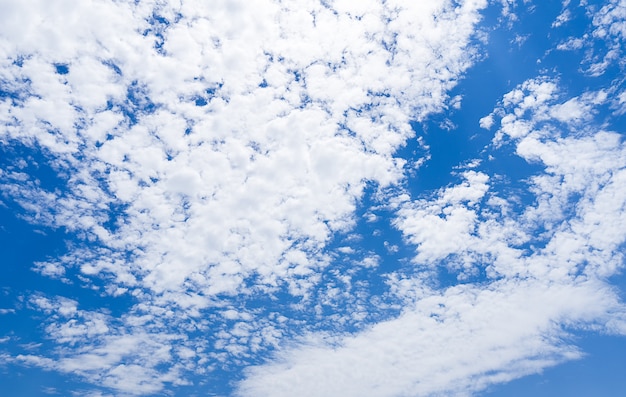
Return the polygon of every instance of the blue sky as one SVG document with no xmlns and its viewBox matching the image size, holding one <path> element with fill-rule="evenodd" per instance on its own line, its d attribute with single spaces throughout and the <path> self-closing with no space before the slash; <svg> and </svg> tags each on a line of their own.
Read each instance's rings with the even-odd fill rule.
<svg viewBox="0 0 626 397">
<path fill-rule="evenodd" d="M 626 233 L 626 91 L 625 76 L 626 1 L 535 1 L 530 0 L 402 1 L 173 1 L 42 1 L 0 3 L 0 289 L 0 388 L 11 395 L 116 396 L 341 397 L 618 395 L 625 387 L 626 318 L 624 264 Z"/>
</svg>

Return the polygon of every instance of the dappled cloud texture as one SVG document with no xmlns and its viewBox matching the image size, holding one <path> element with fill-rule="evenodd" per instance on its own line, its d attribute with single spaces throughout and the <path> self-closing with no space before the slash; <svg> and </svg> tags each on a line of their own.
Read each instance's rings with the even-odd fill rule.
<svg viewBox="0 0 626 397">
<path fill-rule="evenodd" d="M 619 114 L 626 99 L 599 89 L 564 99 L 557 78 L 537 75 L 505 95 L 479 123 L 495 138 L 485 150 L 506 151 L 541 169 L 524 181 L 530 204 L 522 206 L 516 194 L 501 194 L 502 179 L 477 165 L 458 171 L 458 181 L 422 196 L 407 190 L 407 161 L 396 153 L 410 140 L 419 140 L 412 125 L 452 106 L 448 93 L 477 58 L 477 26 L 487 1 L 134 1 L 54 1 L 0 3 L 1 144 L 38 154 L 39 164 L 18 163 L 0 172 L 2 199 L 20 205 L 28 222 L 44 227 L 61 228 L 76 238 L 65 254 L 33 265 L 41 275 L 81 286 L 109 299 L 131 301 L 121 313 L 84 307 L 79 300 L 38 290 L 25 300 L 28 308 L 45 314 L 44 331 L 56 348 L 49 351 L 2 355 L 8 361 L 77 375 L 101 391 L 118 395 L 150 395 L 190 384 L 217 371 L 242 371 L 241 381 L 232 385 L 239 396 L 403 396 L 466 395 L 582 355 L 567 339 L 568 330 L 584 328 L 624 334 L 624 306 L 607 279 L 621 270 L 626 218 L 626 150 L 618 133 L 594 124 L 595 108 L 610 105 Z M 390 214 L 389 225 L 399 231 L 412 250 L 402 271 L 377 272 L 378 256 L 360 252 L 350 261 L 344 259 L 359 248 L 335 247 L 337 237 L 353 234 L 367 189 L 375 190 L 375 204 Z M 591 35 L 606 41 L 609 53 L 588 62 L 589 73 L 601 74 L 616 58 L 623 39 L 622 2 L 610 2 L 591 23 Z M 442 268 L 458 276 L 456 285 L 445 287 L 434 281 Z M 36 179 L 32 166 L 51 168 L 53 182 Z M 571 37 L 569 47 L 585 45 Z"/>
</svg>

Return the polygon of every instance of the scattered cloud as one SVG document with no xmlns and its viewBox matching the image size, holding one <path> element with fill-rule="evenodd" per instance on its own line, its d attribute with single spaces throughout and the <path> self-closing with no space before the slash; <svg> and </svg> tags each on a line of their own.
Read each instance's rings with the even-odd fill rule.
<svg viewBox="0 0 626 397">
<path fill-rule="evenodd" d="M 35 264 L 41 275 L 86 284 L 97 294 L 113 297 L 128 295 L 134 302 L 122 316 L 79 308 L 79 302 L 40 296 L 30 304 L 49 315 L 45 327 L 49 339 L 60 346 L 57 357 L 19 356 L 20 361 L 85 376 L 88 381 L 125 393 L 154 393 L 190 372 L 225 361 L 248 357 L 255 351 L 276 346 L 288 324 L 304 321 L 307 304 L 287 321 L 270 311 L 243 309 L 249 325 L 217 317 L 218 310 L 231 307 L 236 296 L 259 297 L 285 292 L 295 301 L 309 302 L 331 260 L 324 249 L 333 234 L 353 228 L 355 206 L 368 182 L 383 188 L 402 180 L 404 161 L 392 156 L 414 133 L 409 122 L 444 108 L 448 92 L 462 72 L 472 64 L 471 35 L 485 1 L 454 3 L 332 2 L 303 1 L 288 7 L 265 1 L 216 3 L 209 6 L 188 2 L 121 2 L 92 1 L 76 6 L 66 2 L 4 5 L 0 34 L 2 53 L 2 142 L 21 145 L 43 157 L 56 176 L 52 189 L 25 172 L 2 174 L 2 192 L 25 210 L 30 222 L 68 230 L 80 239 L 65 255 Z M 212 343 L 225 354 L 212 353 L 206 341 L 188 338 L 189 329 L 216 329 Z M 379 259 L 371 255 L 361 260 L 364 268 L 376 268 Z M 182 358 L 175 356 L 182 342 Z"/>
<path fill-rule="evenodd" d="M 151 395 L 186 386 L 217 371 L 246 368 L 235 392 L 240 396 L 323 396 L 467 395 L 582 355 L 569 337 L 574 330 L 589 329 L 626 334 L 626 310 L 608 280 L 623 268 L 622 249 L 626 240 L 626 149 L 620 134 L 596 119 L 603 106 L 624 113 L 623 84 L 571 94 L 562 90 L 558 79 L 546 74 L 525 81 L 503 96 L 493 111 L 477 123 L 494 137 L 481 153 L 491 159 L 506 153 L 537 169 L 513 182 L 493 171 L 488 160 L 473 159 L 454 169 L 454 182 L 428 192 L 412 192 L 405 181 L 425 159 L 403 159 L 397 152 L 413 139 L 428 150 L 412 125 L 448 108 L 458 111 L 471 99 L 449 93 L 478 57 L 473 41 L 487 1 L 299 1 L 288 4 L 266 0 L 212 2 L 91 0 L 75 4 L 69 1 L 0 4 L 0 142 L 19 158 L 0 171 L 1 202 L 21 208 L 21 217 L 39 228 L 60 229 L 73 237 L 65 253 L 34 263 L 32 270 L 69 288 L 50 293 L 33 289 L 13 308 L 0 308 L 0 316 L 31 312 L 40 315 L 45 341 L 10 354 L 0 353 L 6 362 L 77 375 L 96 388 L 80 395 Z M 607 51 L 589 51 L 587 75 L 600 76 L 622 56 L 624 1 L 613 0 L 593 15 L 589 33 L 560 43 L 561 51 L 588 48 L 591 40 L 604 40 Z M 354 245 L 361 223 L 373 227 L 383 249 Z M 514 24 L 517 1 L 499 1 L 502 16 Z M 407 248 L 412 252 L 402 266 L 389 266 L 384 255 L 397 256 Z M 554 28 L 570 23 L 569 2 L 565 2 Z M 383 235 L 382 227 L 390 227 L 404 239 L 396 242 Z M 377 209 L 359 207 L 369 193 L 375 196 Z M 447 117 L 440 128 L 455 131 L 460 128 Z M 87 299 L 73 296 L 70 288 L 81 288 Z M 527 36 L 516 36 L 521 47 Z"/>
<path fill-rule="evenodd" d="M 406 302 L 401 315 L 356 334 L 329 340 L 317 335 L 278 353 L 272 363 L 252 368 L 239 390 L 241 396 L 296 394 L 310 396 L 339 394 L 348 396 L 431 395 L 467 396 L 494 384 L 508 381 L 581 356 L 581 352 L 570 342 L 569 332 L 577 328 L 602 330 L 609 333 L 624 334 L 624 307 L 615 291 L 605 280 L 622 268 L 623 258 L 618 248 L 626 242 L 626 233 L 617 230 L 622 222 L 626 191 L 620 191 L 626 165 L 626 149 L 619 134 L 592 129 L 593 122 L 581 114 L 593 114 L 593 108 L 603 103 L 603 95 L 591 92 L 560 103 L 558 83 L 546 77 L 525 82 L 502 98 L 502 106 L 492 113 L 499 115 L 500 127 L 493 141 L 498 144 L 507 136 L 517 155 L 529 162 L 539 162 L 544 170 L 524 182 L 535 197 L 534 202 L 519 213 L 506 213 L 503 208 L 514 206 L 516 202 L 490 190 L 491 180 L 486 174 L 472 170 L 461 174 L 462 183 L 441 189 L 432 197 L 398 203 L 396 225 L 416 250 L 412 276 L 393 276 L 394 292 Z M 442 268 L 455 279 L 450 286 L 442 285 L 438 277 Z M 573 129 L 566 138 L 562 137 L 564 127 Z M 524 124 L 524 132 L 510 126 Z"/>
</svg>

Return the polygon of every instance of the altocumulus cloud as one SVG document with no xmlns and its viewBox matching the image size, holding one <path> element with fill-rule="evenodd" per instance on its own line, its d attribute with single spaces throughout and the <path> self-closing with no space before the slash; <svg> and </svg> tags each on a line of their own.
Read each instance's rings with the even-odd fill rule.
<svg viewBox="0 0 626 397">
<path fill-rule="evenodd" d="M 208 1 L 54 1 L 0 4 L 1 144 L 33 153 L 54 173 L 54 187 L 40 180 L 24 160 L 0 171 L 2 199 L 20 206 L 23 218 L 35 225 L 65 230 L 75 238 L 65 254 L 34 264 L 33 271 L 95 293 L 104 299 L 132 302 L 120 312 L 88 306 L 59 292 L 36 291 L 14 310 L 32 310 L 44 315 L 43 329 L 53 349 L 3 354 L 4 361 L 77 375 L 102 392 L 117 395 L 149 395 L 187 386 L 217 371 L 244 371 L 232 390 L 237 396 L 401 396 L 466 395 L 583 355 L 567 338 L 572 330 L 587 329 L 626 334 L 625 306 L 608 280 L 623 267 L 622 249 L 626 236 L 626 149 L 619 134 L 597 120 L 602 108 L 621 115 L 625 107 L 623 83 L 572 94 L 563 91 L 558 78 L 548 72 L 531 77 L 504 95 L 479 124 L 494 138 L 483 149 L 495 158 L 508 155 L 533 165 L 533 173 L 516 185 L 498 175 L 484 158 L 458 169 L 456 181 L 423 195 L 408 189 L 409 163 L 396 153 L 409 141 L 417 140 L 414 125 L 436 113 L 463 106 L 449 92 L 478 58 L 487 32 L 477 28 L 488 1 Z M 623 2 L 613 1 L 596 10 L 585 35 L 561 42 L 558 52 L 587 47 L 584 73 L 596 77 L 619 64 L 624 37 Z M 369 189 L 376 209 L 389 213 L 388 223 L 412 250 L 401 270 L 379 271 L 380 257 L 358 247 L 357 223 Z M 498 2 L 509 22 L 514 20 L 515 2 Z M 437 281 L 442 269 L 456 278 L 449 286 Z M 554 25 L 566 24 L 565 12 Z"/>
</svg>

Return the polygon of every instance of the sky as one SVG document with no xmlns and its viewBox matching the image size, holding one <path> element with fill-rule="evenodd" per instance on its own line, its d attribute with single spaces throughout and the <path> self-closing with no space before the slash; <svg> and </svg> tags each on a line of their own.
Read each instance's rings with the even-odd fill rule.
<svg viewBox="0 0 626 397">
<path fill-rule="evenodd" d="M 626 0 L 448 0 L 195 0 L 0 0 L 0 389 L 9 396 L 432 397 L 596 396 L 621 394 L 626 388 L 626 278 L 624 274 L 626 242 Z"/>
</svg>

